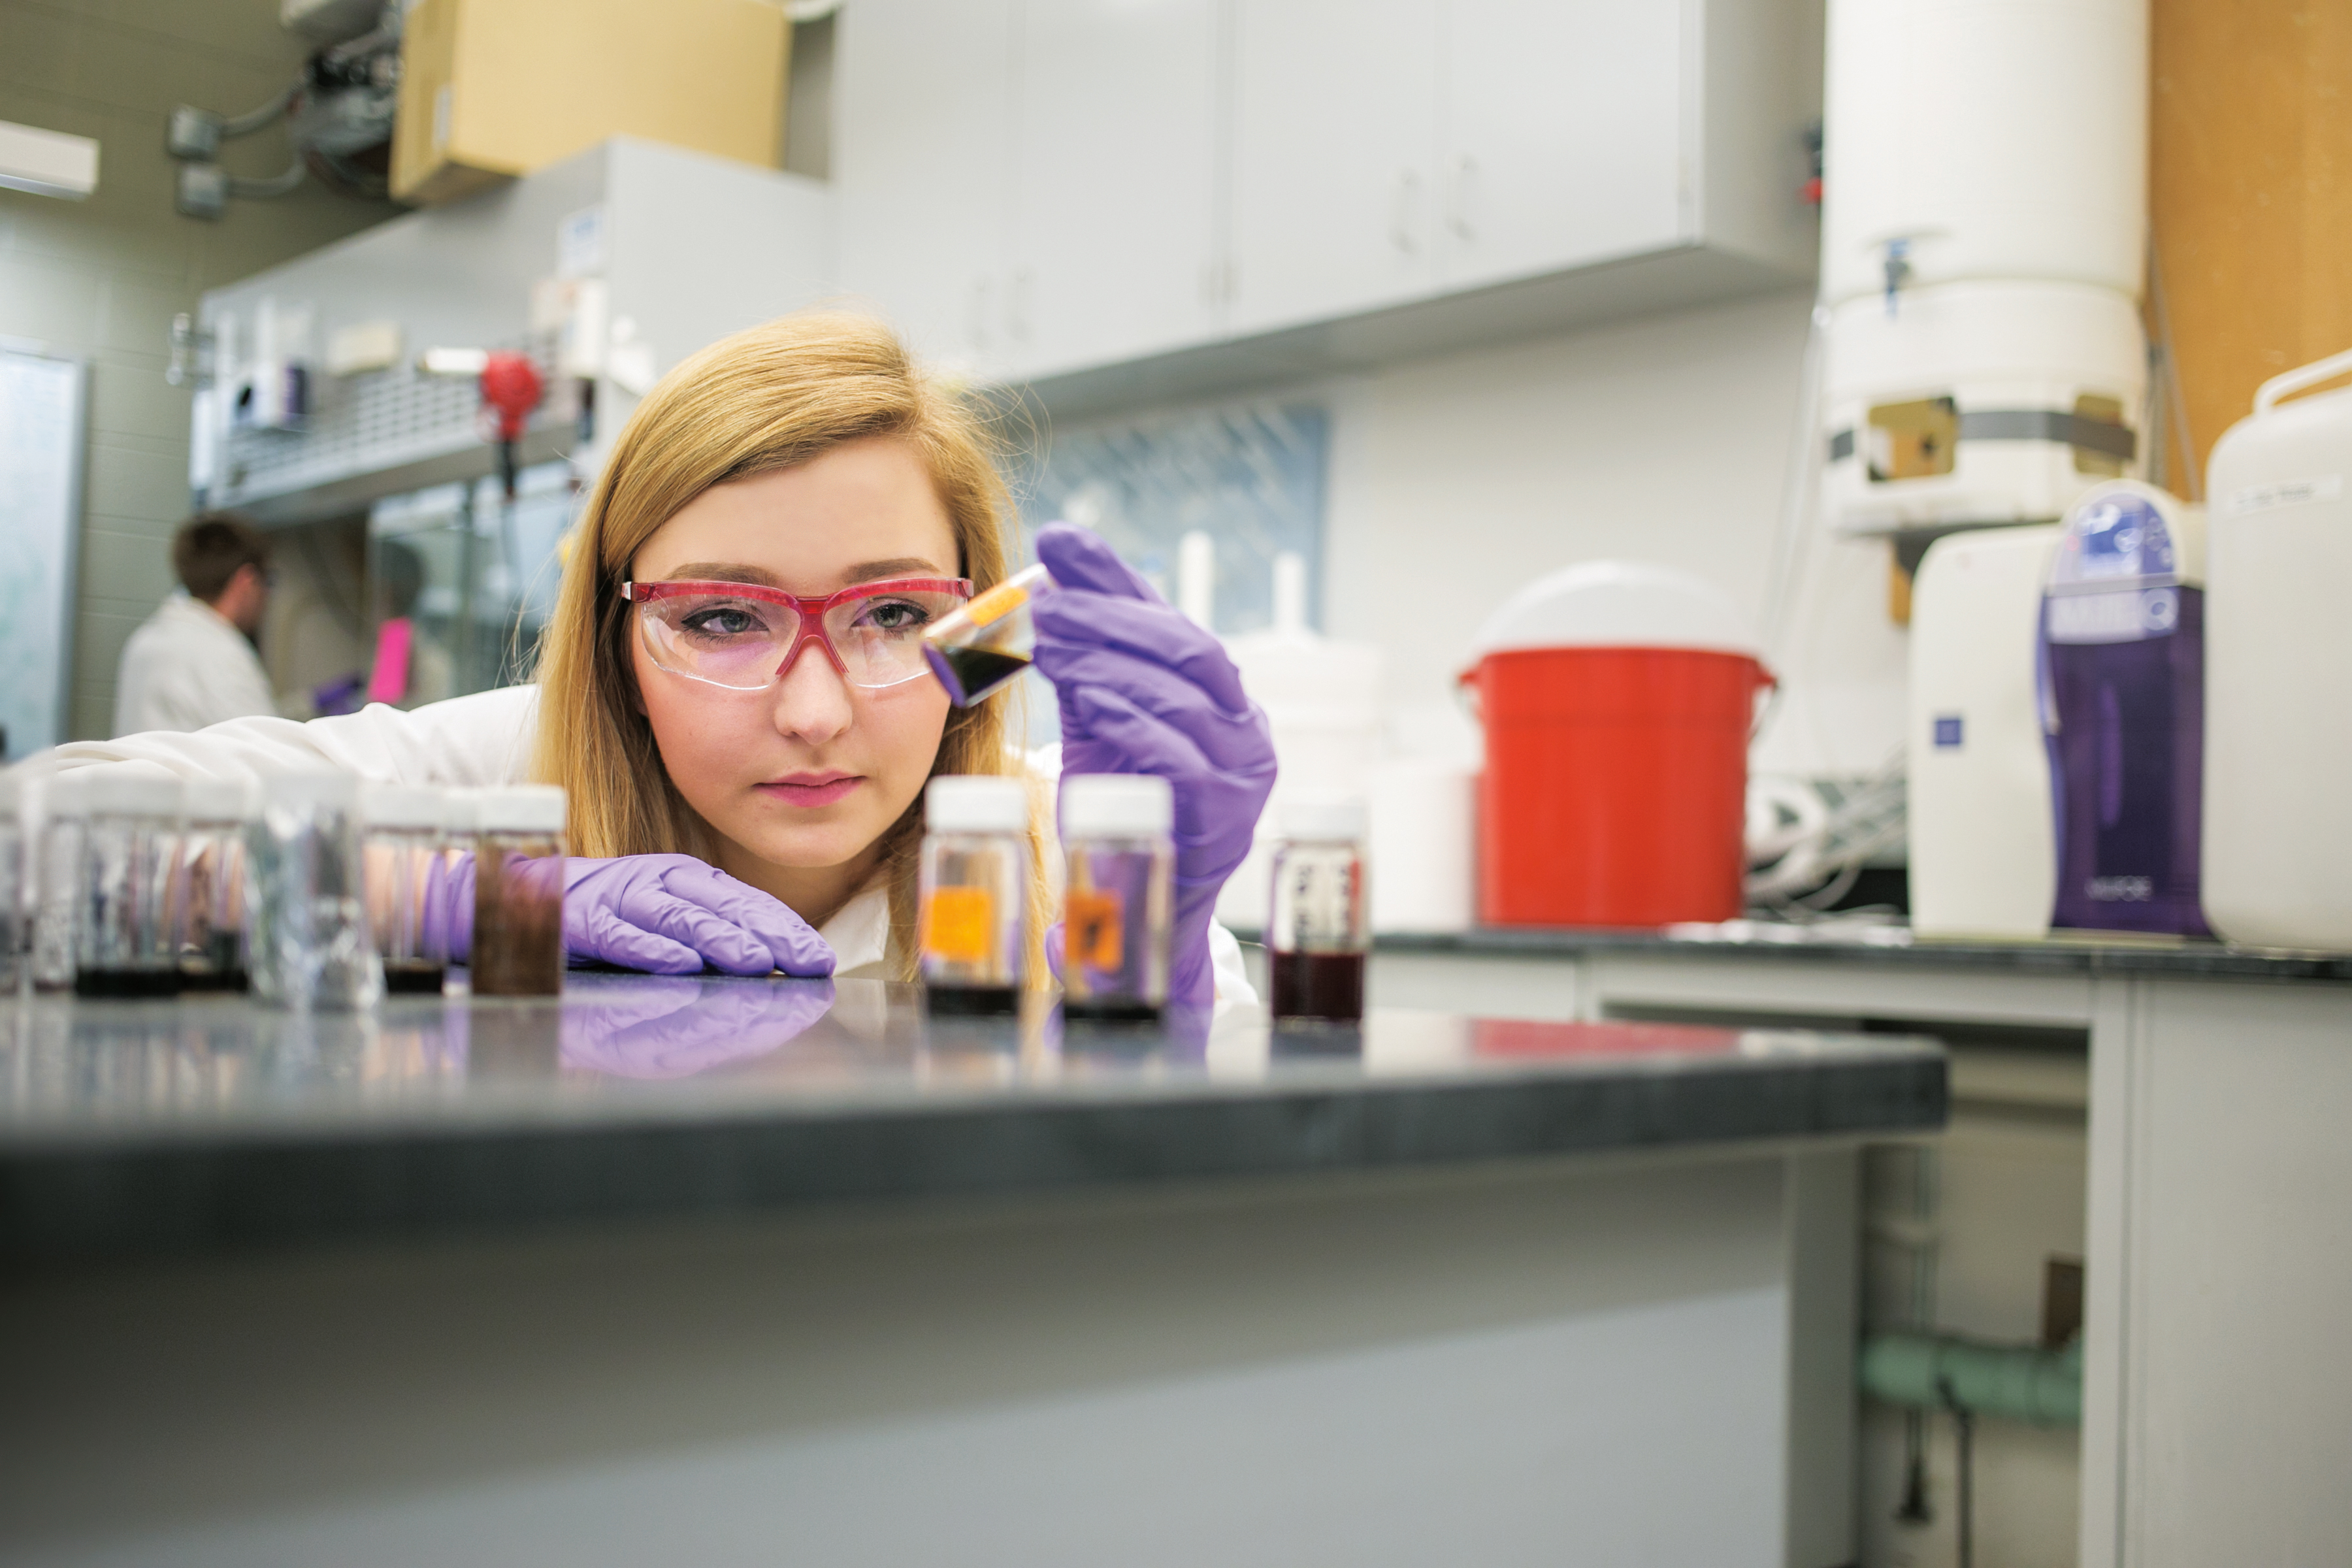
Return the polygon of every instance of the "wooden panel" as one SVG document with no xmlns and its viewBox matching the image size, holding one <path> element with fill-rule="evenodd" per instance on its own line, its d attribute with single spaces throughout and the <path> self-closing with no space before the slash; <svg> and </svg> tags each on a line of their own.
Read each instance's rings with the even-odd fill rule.
<svg viewBox="0 0 2352 1568">
<path fill-rule="evenodd" d="M 2151 211 L 2195 456 L 2198 494 L 2207 455 L 2221 434 L 2247 413 L 2259 383 L 2283 371 L 2352 346 L 2352 7 L 2337 0 L 2152 0 Z"/>
</svg>

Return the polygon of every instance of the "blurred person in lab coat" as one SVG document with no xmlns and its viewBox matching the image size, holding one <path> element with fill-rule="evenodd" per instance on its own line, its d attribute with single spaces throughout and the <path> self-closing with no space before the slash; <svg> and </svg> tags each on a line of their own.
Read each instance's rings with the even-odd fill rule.
<svg viewBox="0 0 2352 1568">
<path fill-rule="evenodd" d="M 172 563 L 182 585 L 128 639 L 120 667 L 113 730 L 117 737 L 152 731 L 192 731 L 226 720 L 276 713 L 276 704 L 253 640 L 269 601 L 269 546 L 265 535 L 247 521 L 230 514 L 208 513 L 184 525 L 172 542 Z"/>
</svg>

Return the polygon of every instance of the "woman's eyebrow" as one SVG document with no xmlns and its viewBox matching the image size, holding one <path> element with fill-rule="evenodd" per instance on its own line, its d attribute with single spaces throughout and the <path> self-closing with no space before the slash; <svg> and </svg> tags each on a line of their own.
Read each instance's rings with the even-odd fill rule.
<svg viewBox="0 0 2352 1568">
<path fill-rule="evenodd" d="M 905 575 L 953 576 L 953 573 L 945 573 L 930 561 L 917 557 L 903 557 L 858 563 L 844 573 L 844 583 L 856 584 Z"/>
<path fill-rule="evenodd" d="M 689 563 L 673 569 L 666 576 L 672 581 L 706 581 L 737 583 L 778 587 L 779 581 L 775 574 L 758 567 L 734 563 Z"/>
</svg>

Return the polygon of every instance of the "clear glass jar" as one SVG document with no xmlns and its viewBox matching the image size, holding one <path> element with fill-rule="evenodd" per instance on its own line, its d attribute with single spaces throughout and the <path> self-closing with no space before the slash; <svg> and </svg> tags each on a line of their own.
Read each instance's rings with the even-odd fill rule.
<svg viewBox="0 0 2352 1568">
<path fill-rule="evenodd" d="M 1061 785 L 1060 825 L 1067 875 L 1063 925 L 1064 1014 L 1066 1017 L 1141 1020 L 1158 1018 L 1168 999 L 1173 896 L 1172 789 L 1163 778 L 1132 774 L 1084 774 L 1066 776 Z"/>
<path fill-rule="evenodd" d="M 179 989 L 177 941 L 172 919 L 171 886 L 177 858 L 183 785 L 177 778 L 165 774 L 98 769 L 71 783 L 83 798 L 88 815 L 74 922 L 75 994 L 89 997 L 131 998 L 173 995 Z"/>
<path fill-rule="evenodd" d="M 75 981 L 75 926 L 88 823 L 88 802 L 83 791 L 60 787 L 60 775 L 42 781 L 33 871 L 33 911 L 29 959 L 32 984 L 44 991 L 69 990 Z"/>
<path fill-rule="evenodd" d="M 1273 853 L 1271 898 L 1265 935 L 1270 963 L 1270 1010 L 1274 1017 L 1351 1021 L 1362 1016 L 1365 961 L 1370 943 L 1366 869 L 1362 845 L 1367 825 L 1364 805 L 1353 797 L 1301 795 L 1283 802 L 1277 813 L 1278 837 Z"/>
<path fill-rule="evenodd" d="M 446 921 L 438 918 L 435 899 L 439 890 L 446 844 L 444 826 L 447 806 L 441 790 L 380 784 L 365 790 L 361 803 L 366 825 L 363 852 L 370 925 L 383 965 L 387 994 L 441 994 L 448 963 Z"/>
<path fill-rule="evenodd" d="M 174 874 L 173 918 L 182 989 L 194 991 L 242 991 L 248 985 L 244 942 L 247 836 L 257 813 L 255 788 L 246 783 L 225 780 L 190 780 L 186 785 L 183 826 Z"/>
<path fill-rule="evenodd" d="M 919 858 L 919 941 L 928 1007 L 935 1013 L 1016 1014 L 1024 976 L 1026 895 L 1032 874 L 1028 793 L 1021 780 L 999 775 L 945 775 L 932 779 L 926 789 L 926 835 Z"/>
<path fill-rule="evenodd" d="M 373 1006 L 382 996 L 383 977 L 366 920 L 358 778 L 345 773 L 303 773 L 270 775 L 263 783 L 259 813 L 247 836 L 247 959 L 254 994 L 263 1002 L 296 1009 L 353 1010 Z"/>
<path fill-rule="evenodd" d="M 26 829 L 23 795 L 17 779 L 0 776 L 0 995 L 15 995 L 24 984 L 28 967 L 28 925 L 33 890 L 31 839 Z"/>
<path fill-rule="evenodd" d="M 475 909 L 470 953 L 470 984 L 474 995 L 534 996 L 560 994 L 565 962 L 562 925 L 565 861 L 566 800 L 562 789 L 547 785 L 520 785 L 482 791 L 471 800 L 478 834 L 474 839 Z"/>
</svg>

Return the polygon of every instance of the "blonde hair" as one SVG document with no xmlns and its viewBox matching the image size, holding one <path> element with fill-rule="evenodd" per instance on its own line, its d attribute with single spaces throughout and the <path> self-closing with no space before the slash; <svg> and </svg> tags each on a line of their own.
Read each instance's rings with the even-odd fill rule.
<svg viewBox="0 0 2352 1568">
<path fill-rule="evenodd" d="M 715 834 L 672 784 L 646 717 L 636 707 L 629 643 L 631 615 L 618 590 L 638 549 L 681 509 L 712 486 L 801 465 L 847 443 L 877 437 L 904 440 L 921 460 L 951 525 L 961 572 L 982 592 L 1004 577 L 1011 503 L 992 457 L 993 443 L 985 414 L 926 377 L 888 326 L 861 315 L 815 310 L 782 318 L 719 341 L 676 367 L 641 403 L 620 435 L 583 510 L 536 670 L 541 691 L 535 776 L 567 789 L 572 850 L 591 858 L 672 851 L 714 859 Z M 1028 774 L 1009 721 L 1015 691 L 1008 689 L 970 708 L 950 710 L 930 773 Z M 916 965 L 916 871 L 922 822 L 919 795 L 878 840 L 888 885 L 895 977 L 911 978 Z M 1042 848 L 1034 825 L 1028 971 L 1034 984 L 1046 984 L 1041 944 L 1047 908 Z"/>
</svg>

